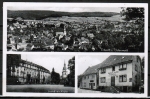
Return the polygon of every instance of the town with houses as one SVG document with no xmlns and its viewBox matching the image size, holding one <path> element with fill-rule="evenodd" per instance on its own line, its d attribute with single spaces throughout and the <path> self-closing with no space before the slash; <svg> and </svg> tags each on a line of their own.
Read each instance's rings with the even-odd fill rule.
<svg viewBox="0 0 150 99">
<path fill-rule="evenodd" d="M 26 20 L 20 17 L 14 18 L 7 18 L 7 50 L 10 51 L 40 51 L 61 52 L 143 52 L 144 50 L 144 21 L 142 20 L 136 20 L 138 19 L 128 21 L 122 20 L 118 20 L 112 21 L 114 20 L 109 20 L 97 17 L 73 17 L 63 16 L 61 17 L 49 18 L 41 20 Z M 115 16 L 119 16 L 121 15 L 117 15 Z"/>
</svg>

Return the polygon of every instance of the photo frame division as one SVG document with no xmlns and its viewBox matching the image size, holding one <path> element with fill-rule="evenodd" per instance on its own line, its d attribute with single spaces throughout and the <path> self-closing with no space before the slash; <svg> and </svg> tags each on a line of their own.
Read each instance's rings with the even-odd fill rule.
<svg viewBox="0 0 150 99">
<path fill-rule="evenodd" d="M 16 72 L 7 72 L 11 75 L 17 75 L 19 69 L 9 67 L 7 60 L 8 55 L 17 57 L 16 59 L 23 55 L 34 55 L 35 52 L 38 55 L 46 55 L 46 53 L 49 52 L 47 55 L 68 55 L 72 53 L 75 59 L 74 83 L 74 87 L 67 90 L 57 90 L 49 92 L 54 94 L 47 94 L 47 92 L 40 92 L 40 94 L 48 96 L 54 96 L 59 94 L 62 96 L 69 96 L 82 97 L 89 91 L 90 95 L 94 97 L 106 97 L 106 93 L 108 97 L 147 97 L 147 76 L 148 60 L 147 51 L 148 53 L 148 35 L 147 31 L 148 21 L 148 5 L 145 3 L 141 4 L 119 3 L 91 3 L 47 3 L 4 3 L 4 8 L 3 13 L 4 17 L 4 27 L 3 48 L 4 52 L 3 57 L 3 68 L 3 73 L 4 71 L 3 79 L 9 79 L 8 78 L 6 70 L 13 70 Z M 107 55 L 111 57 L 116 56 L 131 55 L 132 57 L 139 56 L 144 56 L 145 61 L 145 65 L 142 71 L 144 71 L 144 78 L 141 73 L 144 85 L 138 85 L 137 91 L 139 87 L 145 92 L 140 94 L 139 93 L 133 92 L 132 88 L 127 87 L 123 84 L 122 87 L 114 86 L 109 87 L 117 93 L 117 88 L 123 91 L 116 95 L 108 92 L 104 93 L 97 94 L 97 90 L 96 86 L 99 86 L 99 92 L 104 83 L 108 82 L 107 76 L 96 79 L 98 83 L 92 84 L 96 80 L 92 80 L 87 86 L 88 80 L 86 84 L 82 83 L 81 76 L 78 72 L 80 71 L 79 62 L 82 55 L 89 55 L 90 58 L 96 54 L 102 56 L 107 56 Z M 34 73 L 39 73 L 34 71 L 32 76 L 26 76 L 26 81 L 30 85 L 31 82 L 40 82 L 45 81 L 45 85 L 47 78 L 43 76 L 49 75 L 48 71 L 39 64 L 25 60 L 24 60 L 27 65 L 30 64 L 30 69 L 32 66 L 44 71 L 39 75 L 39 78 L 42 74 L 43 79 L 39 79 L 33 77 Z M 7 86 L 8 81 L 4 80 L 2 84 L 7 85 L 3 87 L 3 94 L 7 96 L 12 95 L 19 95 L 20 92 L 23 96 L 27 95 L 35 96 L 39 94 L 35 93 L 31 94 L 30 91 L 24 92 L 19 91 L 11 92 L 7 91 Z M 115 76 L 116 79 L 113 78 L 116 82 L 117 78 L 120 84 L 121 78 L 124 84 L 125 76 L 127 79 L 125 80 L 135 83 L 134 80 L 135 77 L 131 78 L 127 75 Z M 106 70 L 101 68 L 95 73 L 99 74 L 100 70 L 104 71 Z M 90 67 L 90 71 L 94 72 L 96 70 L 92 70 L 92 66 L 97 65 L 95 64 Z M 114 70 L 113 73 L 108 73 L 111 75 L 115 75 Z M 39 85 L 36 90 L 41 90 Z M 122 92 L 127 89 L 127 93 Z M 14 85 L 9 89 L 13 89 Z M 88 89 L 92 87 L 92 91 Z M 62 72 L 58 74 L 63 75 Z M 67 64 L 70 62 L 67 60 Z M 86 71 L 82 71 L 83 74 Z M 18 81 L 13 83 L 19 83 Z M 102 85 L 99 85 L 101 81 Z M 107 85 L 111 85 L 109 82 Z M 79 84 L 84 86 L 79 86 Z M 89 95 L 87 93 L 87 98 Z M 85 68 L 86 66 L 81 68 Z M 21 74 L 19 71 L 19 75 Z M 129 90 L 132 92 L 128 92 Z M 141 61 L 142 64 L 142 58 Z"/>
</svg>

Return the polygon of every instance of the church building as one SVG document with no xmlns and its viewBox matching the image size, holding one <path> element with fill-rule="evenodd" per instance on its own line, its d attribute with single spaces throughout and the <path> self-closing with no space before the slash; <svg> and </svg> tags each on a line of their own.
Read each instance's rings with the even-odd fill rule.
<svg viewBox="0 0 150 99">
<path fill-rule="evenodd" d="M 67 70 L 65 62 L 64 61 L 64 65 L 62 73 L 62 79 L 63 79 L 67 77 Z"/>
</svg>

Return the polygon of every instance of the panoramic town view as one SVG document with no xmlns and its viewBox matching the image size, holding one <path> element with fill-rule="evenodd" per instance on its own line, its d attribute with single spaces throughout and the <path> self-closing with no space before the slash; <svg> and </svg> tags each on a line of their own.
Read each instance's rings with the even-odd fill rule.
<svg viewBox="0 0 150 99">
<path fill-rule="evenodd" d="M 144 92 L 144 56 L 140 55 L 109 55 L 97 55 L 93 56 L 87 55 L 80 55 L 79 58 L 78 66 L 84 66 L 81 70 L 81 67 L 78 71 L 78 93 L 116 93 L 120 94 L 124 93 L 128 93 L 143 94 Z M 94 60 L 92 62 L 88 61 L 90 60 Z"/>
<path fill-rule="evenodd" d="M 28 52 L 32 51 L 53 52 L 144 52 L 144 8 L 135 7 L 129 8 L 131 7 L 124 8 L 110 7 L 104 8 L 106 7 L 92 8 L 84 8 L 84 10 L 72 10 L 75 12 L 68 12 L 69 8 L 64 8 L 63 7 L 64 11 L 52 9 L 48 10 L 29 10 L 23 9 L 25 10 L 13 9 L 8 7 L 7 14 L 7 51 L 19 51 Z M 75 7 L 70 9 L 76 9 Z"/>
<path fill-rule="evenodd" d="M 75 91 L 74 86 L 75 88 L 75 56 L 69 55 L 65 55 L 60 56 L 56 55 L 40 55 L 16 54 L 7 54 L 7 65 L 6 69 L 7 77 L 6 84 L 7 92 L 24 92 L 51 93 L 74 93 Z"/>
</svg>

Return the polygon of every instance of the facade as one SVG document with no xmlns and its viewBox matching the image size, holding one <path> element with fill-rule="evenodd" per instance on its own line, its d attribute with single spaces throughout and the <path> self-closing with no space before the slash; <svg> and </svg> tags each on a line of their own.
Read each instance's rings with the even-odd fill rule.
<svg viewBox="0 0 150 99">
<path fill-rule="evenodd" d="M 21 59 L 21 56 L 20 59 L 20 60 L 18 64 L 7 65 L 7 77 L 8 81 L 7 79 L 8 82 L 6 83 L 11 84 L 10 81 L 16 79 L 17 80 L 16 83 L 23 84 L 35 84 L 50 83 L 50 79 L 51 81 L 50 76 L 51 76 L 50 71 L 43 67 L 34 63 L 24 60 Z M 10 59 L 10 61 L 15 62 L 14 59 Z"/>
<path fill-rule="evenodd" d="M 129 56 L 113 55 L 109 57 L 100 65 L 100 66 L 98 70 L 99 76 L 99 86 L 108 87 L 108 86 L 112 86 L 117 87 L 120 91 L 131 92 L 137 90 L 138 90 L 139 87 L 141 82 L 141 60 L 139 56 Z"/>
<path fill-rule="evenodd" d="M 141 84 L 141 59 L 139 56 L 135 56 L 119 55 L 111 55 L 105 60 L 101 63 L 95 66 L 89 67 L 82 75 L 82 79 L 80 83 L 80 88 L 93 89 L 97 89 L 101 90 L 110 87 L 112 87 L 120 91 L 126 92 L 130 92 L 140 90 L 138 89 Z"/>
<path fill-rule="evenodd" d="M 98 84 L 97 81 L 97 73 L 98 71 L 97 70 L 99 66 L 100 65 L 98 65 L 91 67 L 87 68 L 87 70 L 82 74 L 82 78 L 80 84 L 80 88 L 89 89 L 96 89 L 98 85 L 96 84 Z"/>
</svg>

